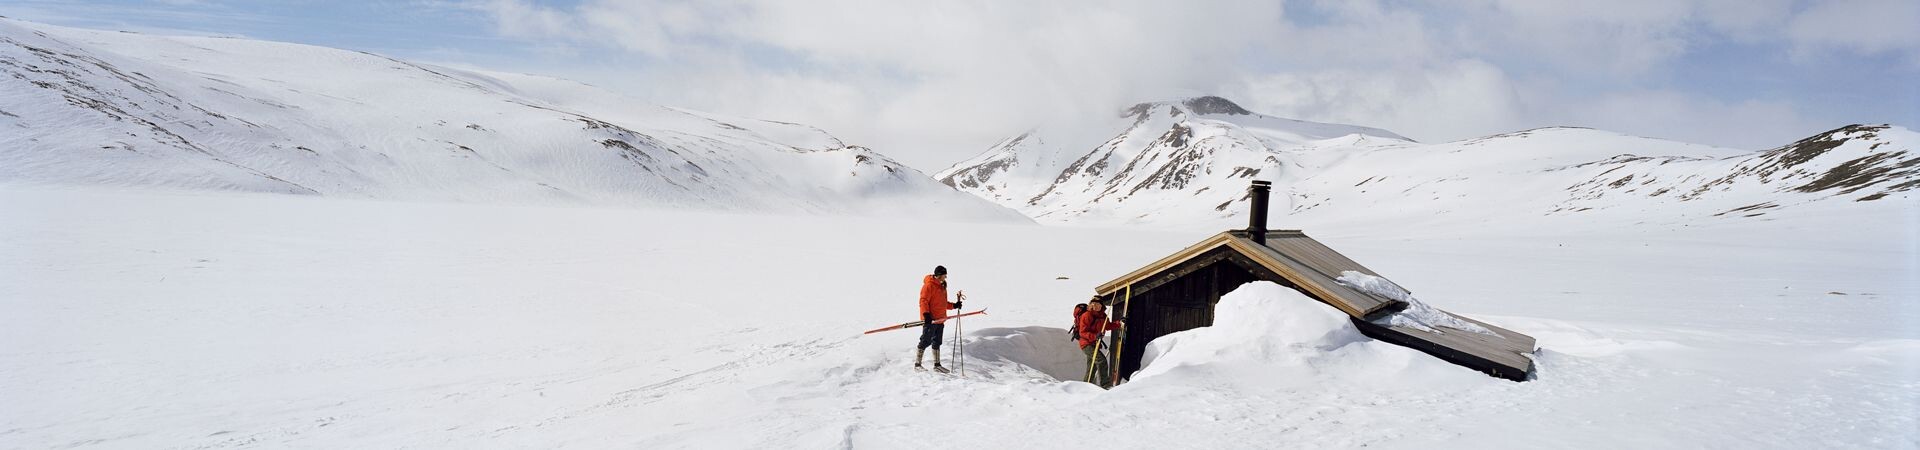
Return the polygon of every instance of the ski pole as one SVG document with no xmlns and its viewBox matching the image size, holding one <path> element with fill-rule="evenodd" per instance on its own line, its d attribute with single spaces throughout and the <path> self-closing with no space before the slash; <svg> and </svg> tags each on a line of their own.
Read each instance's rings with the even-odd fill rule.
<svg viewBox="0 0 1920 450">
<path fill-rule="evenodd" d="M 949 355 L 950 359 L 949 364 L 955 364 L 957 368 L 958 355 L 959 349 L 958 350 L 959 340 L 959 318 L 953 318 L 952 321 L 954 322 L 956 330 L 951 347 L 955 350 L 954 354 Z"/>
<path fill-rule="evenodd" d="M 1121 369 L 1120 368 L 1120 360 L 1123 354 L 1120 350 L 1124 348 L 1125 336 L 1128 328 L 1123 323 L 1127 318 L 1130 307 L 1131 285 L 1128 285 L 1122 301 L 1120 320 L 1123 324 L 1121 329 L 1114 333 L 1117 341 L 1114 350 L 1113 356 L 1110 360 L 1112 375 L 1110 380 L 1117 386 Z"/>
<path fill-rule="evenodd" d="M 959 316 L 954 316 L 955 332 L 955 343 L 954 364 L 958 368 L 960 376 L 964 378 L 964 330 Z M 965 300 L 964 290 L 957 293 L 958 300 L 963 301 Z"/>
</svg>

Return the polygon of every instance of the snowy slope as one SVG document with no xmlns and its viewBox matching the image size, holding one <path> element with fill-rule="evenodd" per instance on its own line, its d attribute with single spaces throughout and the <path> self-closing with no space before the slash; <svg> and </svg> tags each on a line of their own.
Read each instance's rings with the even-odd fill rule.
<svg viewBox="0 0 1920 450">
<path fill-rule="evenodd" d="M 1244 223 L 1246 181 L 1260 179 L 1274 182 L 1275 227 L 1368 227 L 1386 223 L 1404 229 L 1415 223 L 1620 225 L 1638 223 L 1683 225 L 1792 211 L 1813 214 L 1832 208 L 1901 208 L 1913 205 L 1912 189 L 1920 185 L 1920 134 L 1894 125 L 1851 125 L 1775 149 L 1758 152 L 1703 146 L 1580 128 L 1545 128 L 1439 144 L 1419 144 L 1380 130 L 1286 121 L 1245 112 L 1222 98 L 1206 97 L 1181 102 L 1144 104 L 1129 111 L 1139 118 L 1105 143 L 1095 145 L 1046 139 L 1047 129 L 1023 134 L 938 174 L 942 181 L 1051 223 L 1162 225 L 1176 227 L 1216 228 Z M 1206 113 L 1193 113 L 1195 102 L 1214 106 Z M 1061 167 L 1064 154 L 1081 158 Z"/>
<path fill-rule="evenodd" d="M 1840 128 L 1774 150 L 1743 152 L 1577 128 L 1548 128 L 1438 145 L 1357 150 L 1353 159 L 1294 183 L 1286 188 L 1290 204 L 1275 220 L 1292 226 L 1410 228 L 1450 225 L 1522 228 L 1543 226 L 1570 229 L 1629 226 L 1686 227 L 1721 221 L 1769 220 L 1783 216 L 1820 215 L 1850 210 L 1908 212 L 1916 206 L 1913 189 L 1920 184 L 1920 154 L 1913 151 L 1920 135 L 1898 126 L 1852 126 Z"/>
<path fill-rule="evenodd" d="M 1107 123 L 1091 126 L 1092 130 L 1041 128 L 1003 141 L 982 154 L 936 174 L 942 182 L 1006 205 L 1048 222 L 1138 222 L 1167 217 L 1190 217 L 1203 213 L 1190 200 L 1197 195 L 1211 207 L 1243 190 L 1248 179 L 1288 179 L 1309 168 L 1297 161 L 1277 155 L 1269 149 L 1327 145 L 1328 141 L 1357 145 L 1383 145 L 1412 143 L 1403 137 L 1380 129 L 1284 119 L 1252 113 L 1220 97 L 1197 97 L 1178 101 L 1143 103 L 1132 106 Z"/>
<path fill-rule="evenodd" d="M 1085 368 L 1065 334 L 1070 307 L 1105 281 L 1192 243 L 1196 234 L 840 217 L 787 216 L 775 228 L 732 215 L 668 210 L 568 208 L 380 201 L 284 195 L 221 195 L 0 188 L 0 448 L 1074 448 L 1101 441 L 1121 448 L 1920 448 L 1920 316 L 1914 216 L 1882 209 L 1707 223 L 1696 227 L 1515 235 L 1470 227 L 1425 229 L 1423 240 L 1392 234 L 1316 237 L 1396 281 L 1424 301 L 1539 338 L 1537 379 L 1523 383 L 1500 380 L 1359 335 L 1339 313 L 1277 285 L 1255 282 L 1223 298 L 1214 325 L 1156 340 L 1156 359 L 1133 381 L 1108 392 L 1073 380 Z M 968 379 L 913 372 L 910 330 L 862 336 L 859 331 L 912 319 L 920 276 L 936 263 L 953 268 L 952 284 L 989 315 L 965 318 Z"/>
<path fill-rule="evenodd" d="M 0 183 L 146 187 L 264 192 L 386 199 L 657 206 L 789 213 L 906 214 L 976 220 L 1025 220 L 1018 215 L 951 189 L 870 149 L 847 144 L 813 127 L 698 113 L 648 104 L 577 83 L 533 76 L 477 73 L 328 48 L 230 38 L 174 37 L 71 29 L 0 19 Z"/>
</svg>

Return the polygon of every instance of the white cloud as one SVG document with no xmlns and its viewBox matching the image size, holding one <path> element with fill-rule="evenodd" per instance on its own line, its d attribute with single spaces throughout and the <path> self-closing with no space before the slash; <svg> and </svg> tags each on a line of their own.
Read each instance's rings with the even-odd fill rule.
<svg viewBox="0 0 1920 450">
<path fill-rule="evenodd" d="M 1600 70 L 1623 75 L 1641 74 L 1685 52 L 1687 39 L 1681 33 L 1688 17 L 1689 5 L 1685 2 L 1662 0 L 1634 0 L 1601 2 L 1579 1 L 1489 0 L 1481 2 L 1478 10 L 1470 10 L 1460 27 L 1472 27 L 1470 31 L 1460 31 L 1459 36 L 1480 40 L 1477 50 L 1483 53 L 1523 52 L 1530 57 L 1577 69 Z"/>
<path fill-rule="evenodd" d="M 1478 60 L 1460 60 L 1431 67 L 1389 70 L 1329 70 L 1310 73 L 1281 73 L 1250 78 L 1233 96 L 1244 100 L 1249 108 L 1277 115 L 1322 121 L 1364 124 L 1385 128 L 1421 141 L 1445 141 L 1506 131 L 1525 125 L 1524 110 L 1516 84 L 1499 68 Z"/>
<path fill-rule="evenodd" d="M 1312 120 L 1368 124 L 1392 130 L 1417 140 L 1429 142 L 1451 141 L 1521 129 L 1566 125 L 1590 127 L 1660 138 L 1756 150 L 1778 146 L 1836 124 L 1820 124 L 1803 117 L 1785 102 L 1745 101 L 1730 103 L 1670 90 L 1614 91 L 1596 95 L 1576 92 L 1545 82 L 1516 80 L 1493 65 L 1477 60 L 1461 60 L 1425 68 L 1390 71 L 1333 70 L 1306 74 L 1276 74 L 1251 78 L 1236 92 L 1252 109 Z"/>
<path fill-rule="evenodd" d="M 1789 101 L 1752 98 L 1723 99 L 1672 88 L 1674 62 L 1717 42 L 1862 52 L 1913 51 L 1915 27 L 1891 26 L 1914 2 L 1863 0 L 1812 4 L 1796 16 L 1794 0 L 1634 0 L 1607 2 L 1524 0 L 1377 0 L 1272 2 L 1020 1 L 951 2 L 718 0 L 713 2 L 588 0 L 571 7 L 542 6 L 527 0 L 483 0 L 468 5 L 491 14 L 501 35 L 586 48 L 620 49 L 610 57 L 638 60 L 619 69 L 590 69 L 589 80 L 669 105 L 812 124 L 931 172 L 1038 122 L 1112 114 L 1121 105 L 1179 95 L 1222 93 L 1262 112 L 1383 127 L 1424 140 L 1448 140 L 1547 125 L 1593 126 L 1631 133 L 1749 147 L 1772 134 L 1819 131 Z M 1862 13 L 1873 29 L 1834 34 Z"/>
<path fill-rule="evenodd" d="M 1374 1 L 1320 1 L 1296 9 L 1296 15 L 1318 14 L 1325 16 L 1324 23 L 1305 25 L 1283 20 L 1275 24 L 1275 37 L 1263 49 L 1269 52 L 1266 56 L 1282 60 L 1292 66 L 1313 67 L 1365 65 L 1394 66 L 1409 66 L 1450 59 L 1455 52 L 1438 42 L 1443 36 L 1438 35 L 1422 14 L 1408 9 L 1389 9 Z"/>
<path fill-rule="evenodd" d="M 1622 131 L 1653 137 L 1755 150 L 1776 147 L 1841 124 L 1819 124 L 1800 116 L 1791 105 L 1780 102 L 1757 101 L 1723 102 L 1678 92 L 1661 90 L 1612 93 L 1603 97 L 1570 100 L 1561 116 L 1568 122 L 1604 129 Z"/>
<path fill-rule="evenodd" d="M 1802 58 L 1825 50 L 1840 50 L 1865 54 L 1896 53 L 1904 55 L 1910 62 L 1920 66 L 1920 2 L 1909 0 L 1836 0 L 1816 3 L 1792 19 L 1785 32 Z"/>
<path fill-rule="evenodd" d="M 1776 36 L 1793 12 L 1794 0 L 1698 0 L 1694 6 L 1695 16 L 1712 30 L 1743 41 L 1763 40 L 1769 37 Z"/>
<path fill-rule="evenodd" d="M 1282 14 L 1278 5 L 1220 2 L 1180 4 L 1146 1 L 984 2 L 922 3 L 851 1 L 732 1 L 698 4 L 668 1 L 627 2 L 592 0 L 564 10 L 517 0 L 495 0 L 474 5 L 496 16 L 501 34 L 614 46 L 661 61 L 617 86 L 644 91 L 661 103 L 815 124 L 859 143 L 875 145 L 915 166 L 930 169 L 980 150 L 1002 135 L 1050 118 L 1111 114 L 1125 104 L 1178 92 L 1210 91 L 1223 74 L 1234 73 L 1245 51 L 1266 36 Z"/>
</svg>

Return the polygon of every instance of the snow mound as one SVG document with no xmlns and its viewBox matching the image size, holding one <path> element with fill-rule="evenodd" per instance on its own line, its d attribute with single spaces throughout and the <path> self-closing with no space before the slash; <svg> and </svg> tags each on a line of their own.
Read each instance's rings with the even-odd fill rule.
<svg viewBox="0 0 1920 450">
<path fill-rule="evenodd" d="M 1386 279 L 1355 271 L 1343 271 L 1337 281 L 1350 287 L 1375 295 L 1405 302 L 1409 305 L 1406 309 L 1388 316 L 1377 319 L 1373 323 L 1389 326 L 1404 326 L 1431 332 L 1445 333 L 1440 328 L 1447 328 L 1489 335 L 1497 335 L 1492 331 L 1439 310 L 1414 298 L 1409 291 Z"/>
<path fill-rule="evenodd" d="M 1125 387 L 1143 387 L 1166 383 L 1193 384 L 1248 384 L 1268 388 L 1302 387 L 1332 383 L 1358 383 L 1376 387 L 1433 383 L 1460 383 L 1471 385 L 1488 382 L 1490 378 L 1404 347 L 1374 340 L 1363 335 L 1345 314 L 1286 287 L 1269 282 L 1248 283 L 1222 297 L 1218 305 L 1214 325 L 1166 335 L 1149 343 L 1142 360 L 1143 367 Z"/>
</svg>

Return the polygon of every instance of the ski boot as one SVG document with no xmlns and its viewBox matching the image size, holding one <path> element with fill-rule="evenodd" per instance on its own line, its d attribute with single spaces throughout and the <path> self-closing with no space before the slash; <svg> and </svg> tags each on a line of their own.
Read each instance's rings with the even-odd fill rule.
<svg viewBox="0 0 1920 450">
<path fill-rule="evenodd" d="M 949 370 L 943 367 L 940 363 L 941 360 L 939 348 L 935 347 L 933 350 L 933 358 L 935 362 L 933 366 L 933 371 L 941 373 L 949 373 Z"/>
</svg>

